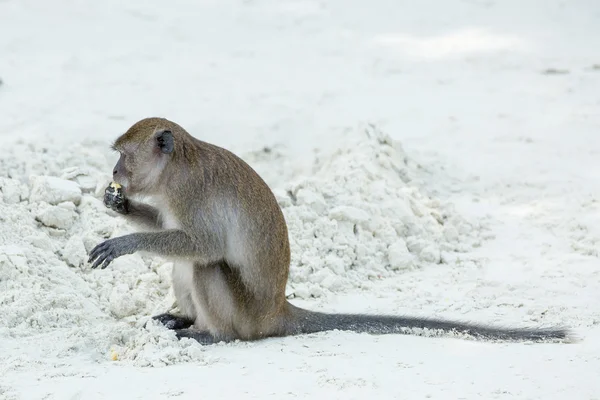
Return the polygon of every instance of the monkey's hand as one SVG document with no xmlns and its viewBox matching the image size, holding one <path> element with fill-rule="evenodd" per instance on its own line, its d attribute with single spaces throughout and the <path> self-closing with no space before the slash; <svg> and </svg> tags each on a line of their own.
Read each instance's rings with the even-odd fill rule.
<svg viewBox="0 0 600 400">
<path fill-rule="evenodd" d="M 123 192 L 121 186 L 113 181 L 105 190 L 104 198 L 104 202 L 105 206 L 121 214 L 128 214 L 128 201 Z"/>
<path fill-rule="evenodd" d="M 134 235 L 127 235 L 104 241 L 95 247 L 90 253 L 88 263 L 90 263 L 94 260 L 96 260 L 92 266 L 94 269 L 102 264 L 101 268 L 104 269 L 115 259 L 121 256 L 134 253 L 138 248 Z"/>
</svg>

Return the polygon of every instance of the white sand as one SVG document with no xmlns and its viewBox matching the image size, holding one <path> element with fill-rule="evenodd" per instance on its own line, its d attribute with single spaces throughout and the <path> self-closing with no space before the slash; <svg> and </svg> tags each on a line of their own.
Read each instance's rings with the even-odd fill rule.
<svg viewBox="0 0 600 400">
<path fill-rule="evenodd" d="M 598 394 L 600 366 L 600 288 L 598 184 L 600 61 L 592 50 L 600 45 L 600 7 L 592 2 L 442 2 L 428 1 L 414 7 L 381 0 L 368 7 L 359 2 L 265 1 L 166 5 L 162 3 L 72 3 L 60 0 L 51 7 L 32 2 L 0 2 L 0 92 L 0 127 L 5 143 L 0 170 L 0 398 L 14 399 L 219 397 L 286 398 L 592 398 Z M 149 316 L 173 307 L 168 262 L 157 257 L 135 255 L 119 258 L 107 270 L 91 271 L 85 253 L 104 238 L 125 233 L 130 227 L 97 200 L 109 179 L 114 157 L 107 144 L 137 119 L 156 114 L 175 119 L 199 137 L 230 148 L 250 162 L 274 189 L 288 221 L 293 257 L 288 291 L 294 303 L 313 309 L 434 316 L 516 326 L 561 324 L 574 328 L 583 340 L 576 344 L 499 344 L 404 336 L 375 337 L 341 332 L 204 347 L 190 341 L 178 342 L 168 330 L 147 322 Z"/>
</svg>

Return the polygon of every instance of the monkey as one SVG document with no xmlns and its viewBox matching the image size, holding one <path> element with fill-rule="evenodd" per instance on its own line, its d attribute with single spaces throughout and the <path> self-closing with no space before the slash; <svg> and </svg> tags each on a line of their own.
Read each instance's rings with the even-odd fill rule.
<svg viewBox="0 0 600 400">
<path fill-rule="evenodd" d="M 221 342 L 248 341 L 336 330 L 372 334 L 419 334 L 414 328 L 476 340 L 503 341 L 566 341 L 570 331 L 559 327 L 547 328 L 504 328 L 434 319 L 386 315 L 340 314 L 312 311 L 295 306 L 287 299 L 285 292 L 291 259 L 288 229 L 284 215 L 274 194 L 266 183 L 251 166 L 229 150 L 193 137 L 180 125 L 166 118 L 151 117 L 138 120 L 110 146 L 120 155 L 113 170 L 113 186 L 106 191 L 104 204 L 145 230 L 105 240 L 90 251 L 88 260 L 92 268 L 105 268 L 117 257 L 138 252 L 147 252 L 173 260 L 172 286 L 179 310 L 179 314 L 165 313 L 150 317 L 175 332 L 177 339 L 190 338 L 204 345 Z"/>
</svg>

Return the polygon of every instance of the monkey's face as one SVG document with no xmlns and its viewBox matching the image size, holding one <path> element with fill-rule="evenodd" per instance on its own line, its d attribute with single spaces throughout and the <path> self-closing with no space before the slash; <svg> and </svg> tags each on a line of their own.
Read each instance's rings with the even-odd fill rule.
<svg viewBox="0 0 600 400">
<path fill-rule="evenodd" d="M 170 131 L 162 130 L 153 133 L 145 140 L 132 140 L 132 138 L 119 139 L 114 147 L 119 151 L 119 158 L 113 170 L 113 181 L 121 185 L 127 195 L 138 195 L 153 194 L 161 185 L 161 181 L 162 173 L 165 168 L 174 149 L 173 141 L 173 137 Z"/>
<path fill-rule="evenodd" d="M 132 154 L 128 156 L 125 152 L 120 152 L 119 158 L 113 170 L 113 181 L 121 185 L 123 189 L 128 190 L 130 185 L 131 175 L 130 171 L 133 157 Z M 125 163 L 127 159 L 127 164 Z"/>
</svg>

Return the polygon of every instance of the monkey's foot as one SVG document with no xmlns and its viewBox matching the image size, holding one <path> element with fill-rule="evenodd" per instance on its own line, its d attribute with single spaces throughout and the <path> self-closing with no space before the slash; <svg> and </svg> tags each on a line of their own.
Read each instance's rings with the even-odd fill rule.
<svg viewBox="0 0 600 400">
<path fill-rule="evenodd" d="M 163 325 L 167 328 L 173 330 L 177 330 L 181 329 L 188 328 L 194 324 L 194 321 L 186 317 L 182 317 L 167 313 L 163 313 L 152 317 L 152 319 L 157 320 Z"/>
<path fill-rule="evenodd" d="M 211 334 L 209 332 L 192 329 L 180 329 L 175 331 L 178 339 L 187 338 L 193 339 L 203 345 L 208 345 L 217 343 L 221 341 L 227 341 L 225 340 L 218 340 Z"/>
</svg>

